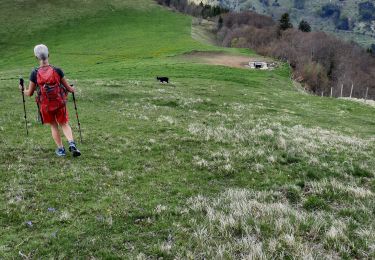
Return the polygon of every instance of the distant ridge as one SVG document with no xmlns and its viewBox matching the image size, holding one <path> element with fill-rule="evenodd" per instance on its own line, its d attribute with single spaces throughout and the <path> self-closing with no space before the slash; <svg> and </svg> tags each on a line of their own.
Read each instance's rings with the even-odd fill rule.
<svg viewBox="0 0 375 260">
<path fill-rule="evenodd" d="M 280 15 L 286 12 L 290 13 L 292 21 L 295 26 L 303 19 L 308 21 L 312 26 L 314 30 L 320 30 L 332 33 L 342 38 L 355 41 L 367 47 L 375 43 L 375 2 L 363 0 L 359 1 L 321 0 L 317 1 L 295 0 L 245 0 L 241 1 L 237 0 L 188 0 L 197 4 L 201 2 L 205 4 L 215 5 L 219 5 L 228 9 L 237 11 L 250 10 L 273 17 L 275 20 L 279 19 Z"/>
</svg>

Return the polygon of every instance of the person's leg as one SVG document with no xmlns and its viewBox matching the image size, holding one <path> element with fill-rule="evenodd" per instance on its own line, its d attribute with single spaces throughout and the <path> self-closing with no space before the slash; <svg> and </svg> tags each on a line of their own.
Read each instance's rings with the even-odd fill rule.
<svg viewBox="0 0 375 260">
<path fill-rule="evenodd" d="M 56 120 L 60 126 L 65 136 L 69 143 L 74 142 L 74 140 L 72 130 L 69 124 L 69 121 L 68 112 L 65 106 L 56 112 Z"/>
<path fill-rule="evenodd" d="M 76 157 L 81 155 L 81 153 L 78 149 L 74 141 L 73 136 L 72 130 L 69 124 L 70 123 L 65 123 L 60 125 L 63 131 L 65 136 L 67 139 L 69 143 L 69 151 L 72 152 L 73 156 Z"/>
<path fill-rule="evenodd" d="M 69 143 L 74 141 L 72 130 L 69 124 L 70 123 L 66 123 L 64 124 L 60 124 L 62 130 Z"/>
<path fill-rule="evenodd" d="M 81 152 L 78 150 L 74 141 L 72 130 L 68 122 L 69 122 L 68 113 L 66 107 L 64 107 L 58 111 L 56 118 L 63 131 L 63 132 L 69 143 L 69 151 L 72 152 L 73 156 L 76 157 L 81 155 Z"/>
<path fill-rule="evenodd" d="M 45 109 L 41 109 L 41 112 L 44 124 L 50 124 L 52 136 L 55 142 L 58 147 L 55 152 L 57 156 L 61 157 L 66 155 L 65 150 L 63 146 L 59 130 L 57 120 L 56 122 L 54 113 L 49 111 Z"/>
<path fill-rule="evenodd" d="M 61 157 L 66 155 L 65 149 L 63 146 L 57 122 L 53 122 L 55 123 L 51 123 L 51 128 L 52 136 L 55 142 L 58 147 L 55 152 L 57 156 Z"/>
<path fill-rule="evenodd" d="M 51 123 L 51 128 L 52 136 L 55 142 L 58 147 L 58 148 L 62 148 L 63 146 L 60 134 L 58 127 L 58 125 L 55 121 L 54 123 Z"/>
</svg>

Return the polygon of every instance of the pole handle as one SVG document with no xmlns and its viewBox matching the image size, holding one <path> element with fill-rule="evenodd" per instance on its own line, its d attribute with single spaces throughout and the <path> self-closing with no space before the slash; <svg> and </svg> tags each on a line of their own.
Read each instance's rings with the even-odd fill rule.
<svg viewBox="0 0 375 260">
<path fill-rule="evenodd" d="M 19 79 L 19 83 L 21 86 L 22 87 L 22 91 L 24 91 L 24 80 L 21 76 Z"/>
</svg>

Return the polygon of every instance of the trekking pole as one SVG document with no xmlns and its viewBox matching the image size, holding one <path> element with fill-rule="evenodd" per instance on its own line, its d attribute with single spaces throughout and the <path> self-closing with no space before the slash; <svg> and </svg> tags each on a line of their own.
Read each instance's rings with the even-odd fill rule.
<svg viewBox="0 0 375 260">
<path fill-rule="evenodd" d="M 72 94 L 74 105 L 75 110 L 76 114 L 76 116 L 78 124 L 80 139 L 81 143 L 83 143 L 82 140 L 81 127 L 78 114 L 78 110 L 77 108 L 75 96 L 74 92 L 72 92 Z M 72 85 L 71 85 L 72 87 L 74 86 Z"/>
<path fill-rule="evenodd" d="M 21 86 L 21 90 L 23 102 L 24 114 L 25 124 L 27 136 L 28 136 L 28 126 L 27 119 L 26 108 L 25 104 L 24 89 L 24 79 L 22 77 L 19 79 L 19 83 Z"/>
<path fill-rule="evenodd" d="M 40 110 L 40 106 L 38 102 L 37 104 L 38 114 L 38 120 L 43 126 L 44 123 L 42 115 Z"/>
</svg>

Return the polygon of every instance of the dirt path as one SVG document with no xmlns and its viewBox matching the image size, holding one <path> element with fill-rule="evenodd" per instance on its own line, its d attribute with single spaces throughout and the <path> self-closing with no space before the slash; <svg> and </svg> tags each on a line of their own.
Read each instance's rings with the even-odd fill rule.
<svg viewBox="0 0 375 260">
<path fill-rule="evenodd" d="M 196 51 L 184 55 L 183 57 L 185 58 L 199 63 L 215 65 L 220 65 L 229 67 L 240 68 L 248 68 L 249 61 L 257 61 L 272 62 L 272 59 L 263 57 L 253 57 L 249 56 L 241 55 L 230 54 L 222 52 L 206 52 Z"/>
</svg>

